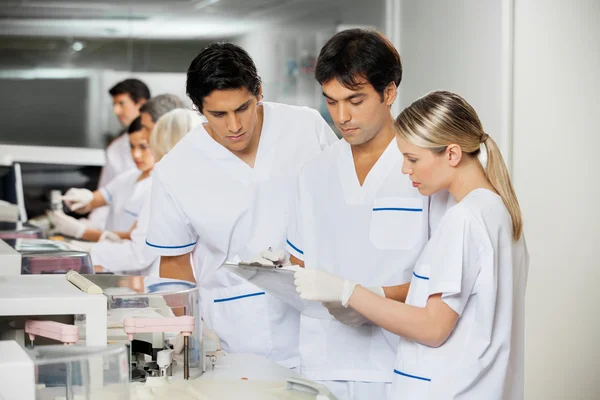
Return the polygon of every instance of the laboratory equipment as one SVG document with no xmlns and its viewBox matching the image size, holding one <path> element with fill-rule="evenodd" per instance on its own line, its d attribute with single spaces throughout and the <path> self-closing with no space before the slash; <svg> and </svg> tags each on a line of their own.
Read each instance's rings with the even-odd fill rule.
<svg viewBox="0 0 600 400">
<path fill-rule="evenodd" d="M 108 343 L 131 344 L 132 380 L 143 382 L 149 377 L 159 376 L 158 353 L 170 349 L 171 342 L 188 339 L 188 363 L 176 354 L 173 355 L 175 360 L 182 365 L 189 364 L 189 377 L 195 377 L 200 375 L 208 368 L 202 340 L 202 333 L 199 306 L 199 294 L 195 284 L 189 282 L 155 277 L 106 275 L 85 275 L 83 276 L 102 289 L 107 299 Z M 176 322 L 187 321 L 186 329 L 175 328 L 173 332 L 160 325 L 173 322 L 175 318 L 179 318 Z M 76 321 L 77 326 L 84 326 L 86 321 Z M 182 332 L 189 332 L 189 337 L 186 333 L 182 339 L 178 334 Z M 137 328 L 136 322 L 143 323 L 143 328 Z M 195 325 L 190 329 L 190 321 Z"/>
<path fill-rule="evenodd" d="M 91 294 L 85 293 L 66 279 L 64 275 L 18 275 L 16 276 L 0 276 L 0 340 L 15 340 L 24 347 L 25 341 L 24 325 L 26 320 L 36 319 L 41 320 L 52 320 L 76 325 L 74 321 L 86 321 L 83 325 L 79 327 L 80 344 L 84 344 L 91 346 L 103 346 L 107 344 L 107 297 L 101 294 Z"/>
<path fill-rule="evenodd" d="M 55 241 L 44 239 L 19 238 L 3 240 L 6 244 L 14 249 L 16 253 L 8 251 L 0 251 L 0 261 L 4 261 L 5 254 L 10 257 L 15 257 L 17 254 L 20 258 L 20 268 L 17 270 L 12 263 L 10 270 L 4 265 L 0 263 L 0 275 L 29 274 L 63 274 L 69 271 L 75 271 L 81 273 L 90 274 L 94 273 L 93 265 L 89 253 L 82 251 L 71 250 L 64 242 Z M 5 246 L 1 245 L 0 250 Z"/>
<path fill-rule="evenodd" d="M 129 383 L 127 365 L 127 350 L 125 346 L 115 346 L 93 347 L 53 345 L 35 347 L 31 349 L 26 349 L 20 346 L 14 341 L 0 341 L 0 352 L 3 356 L 0 362 L 0 398 L 8 400 L 55 400 L 59 399 L 74 400 L 129 400 Z"/>
</svg>

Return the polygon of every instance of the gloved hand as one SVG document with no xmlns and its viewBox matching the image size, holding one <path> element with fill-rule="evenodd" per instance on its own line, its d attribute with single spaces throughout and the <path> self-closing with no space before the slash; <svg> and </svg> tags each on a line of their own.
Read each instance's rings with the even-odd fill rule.
<svg viewBox="0 0 600 400">
<path fill-rule="evenodd" d="M 294 282 L 296 286 L 297 291 L 302 299 L 324 302 L 340 302 L 342 306 L 347 307 L 347 304 L 355 289 L 357 284 L 346 280 L 340 277 L 321 270 L 309 269 L 302 269 L 295 272 L 295 278 Z"/>
<path fill-rule="evenodd" d="M 48 213 L 48 216 L 54 226 L 55 231 L 62 234 L 79 239 L 82 237 L 86 229 L 85 225 L 74 218 L 65 214 L 61 211 L 53 211 Z"/>
<path fill-rule="evenodd" d="M 84 214 L 91 211 L 90 204 L 94 198 L 93 192 L 87 189 L 71 188 L 61 198 L 70 210 L 79 213 Z"/>
<path fill-rule="evenodd" d="M 110 231 L 103 231 L 98 241 L 101 242 L 111 242 L 116 243 L 121 242 L 122 239 L 115 233 Z"/>
<path fill-rule="evenodd" d="M 353 309 L 342 306 L 339 302 L 324 302 L 323 304 L 334 318 L 345 325 L 352 327 L 358 327 L 370 321 L 365 317 Z M 385 298 L 385 294 L 382 287 L 368 287 L 367 289 L 380 296 Z"/>
<path fill-rule="evenodd" d="M 285 250 L 273 250 L 270 248 L 267 250 L 263 251 L 251 261 L 253 262 L 257 262 L 261 264 L 270 265 L 283 265 L 287 264 L 285 258 Z"/>
</svg>

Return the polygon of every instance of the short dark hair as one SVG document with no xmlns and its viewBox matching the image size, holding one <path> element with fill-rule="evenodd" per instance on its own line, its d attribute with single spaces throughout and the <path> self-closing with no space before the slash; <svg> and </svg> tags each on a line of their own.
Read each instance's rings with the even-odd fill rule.
<svg viewBox="0 0 600 400">
<path fill-rule="evenodd" d="M 357 89 L 362 79 L 366 79 L 383 98 L 383 93 L 386 87 L 393 81 L 398 87 L 402 78 L 402 65 L 400 55 L 391 42 L 382 34 L 373 30 L 356 28 L 341 31 L 328 40 L 321 50 L 315 66 L 315 78 L 322 85 L 336 79 L 344 86 L 353 90 Z"/>
<path fill-rule="evenodd" d="M 149 114 L 153 122 L 156 122 L 161 116 L 174 109 L 179 108 L 184 108 L 184 104 L 182 100 L 177 96 L 172 94 L 164 94 L 153 97 L 145 103 L 140 107 L 140 113 L 145 112 Z"/>
<path fill-rule="evenodd" d="M 187 73 L 186 93 L 200 112 L 202 112 L 203 99 L 215 90 L 239 89 L 245 88 L 254 95 L 259 96 L 261 80 L 257 72 L 256 66 L 248 53 L 240 47 L 230 43 L 213 43 L 206 47 L 194 58 L 189 67 Z"/>
<path fill-rule="evenodd" d="M 142 130 L 142 126 L 141 117 L 139 116 L 136 118 L 135 118 L 129 126 L 127 130 L 127 133 L 130 134 L 137 132 L 141 130 Z"/>
<path fill-rule="evenodd" d="M 115 85 L 109 90 L 109 94 L 113 97 L 117 95 L 128 94 L 134 103 L 138 103 L 142 99 L 148 100 L 151 96 L 150 91 L 146 84 L 141 81 L 137 79 L 127 79 L 120 82 Z"/>
</svg>

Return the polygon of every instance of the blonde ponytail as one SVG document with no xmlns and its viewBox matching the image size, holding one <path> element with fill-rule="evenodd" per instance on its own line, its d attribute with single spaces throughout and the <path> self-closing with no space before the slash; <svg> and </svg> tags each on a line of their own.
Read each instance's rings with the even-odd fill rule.
<svg viewBox="0 0 600 400">
<path fill-rule="evenodd" d="M 445 91 L 437 91 L 428 94 L 414 102 L 399 115 L 396 121 L 399 135 L 417 146 L 430 149 L 435 152 L 444 151 L 449 144 L 456 144 L 460 146 L 462 151 L 473 156 L 479 156 L 482 142 L 487 150 L 487 159 L 484 166 L 486 177 L 502 199 L 511 217 L 514 240 L 518 240 L 522 234 L 522 216 L 519 204 L 507 169 L 501 153 L 495 141 L 484 132 L 482 125 L 476 112 L 463 98 L 453 93 Z"/>
<path fill-rule="evenodd" d="M 501 153 L 495 141 L 489 136 L 484 143 L 487 150 L 487 164 L 485 171 L 487 178 L 502 199 L 512 219 L 513 235 L 514 240 L 518 240 L 522 234 L 522 216 L 520 206 L 513 187 L 511 179 Z"/>
</svg>

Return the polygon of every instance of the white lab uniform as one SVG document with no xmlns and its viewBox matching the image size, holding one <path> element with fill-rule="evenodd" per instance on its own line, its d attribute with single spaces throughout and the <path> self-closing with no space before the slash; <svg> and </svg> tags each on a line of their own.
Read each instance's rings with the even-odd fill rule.
<svg viewBox="0 0 600 400">
<path fill-rule="evenodd" d="M 138 220 L 144 201 L 148 198 L 152 184 L 152 176 L 138 180 L 142 172 L 137 170 L 128 171 L 118 176 L 103 188 L 99 189 L 100 192 L 109 206 L 109 213 L 106 224 L 105 230 L 116 232 L 127 232 L 131 230 L 135 222 Z"/>
<path fill-rule="evenodd" d="M 148 190 L 138 218 L 136 226 L 131 233 L 131 240 L 123 240 L 120 242 L 114 242 L 104 241 L 93 244 L 90 253 L 93 264 L 104 267 L 106 270 L 119 275 L 130 275 L 158 277 L 159 273 L 160 257 L 145 244 L 149 217 L 150 219 L 150 190 Z"/>
<path fill-rule="evenodd" d="M 98 188 L 104 187 L 122 173 L 132 170 L 136 170 L 136 166 L 131 155 L 129 139 L 127 132 L 125 132 L 111 142 L 106 150 L 106 159 L 104 167 L 102 169 L 98 184 Z M 93 227 L 104 231 L 109 212 L 109 207 L 105 206 L 93 210 L 88 217 L 89 224 Z"/>
<path fill-rule="evenodd" d="M 416 265 L 406 303 L 413 306 L 424 307 L 430 295 L 441 293 L 443 301 L 459 315 L 455 328 L 445 343 L 438 348 L 431 348 L 401 337 L 395 369 L 393 399 L 522 399 L 524 383 L 524 300 L 528 266 L 528 255 L 524 238 L 515 242 L 512 237 L 512 225 L 510 216 L 501 198 L 490 190 L 478 189 L 469 194 L 459 203 L 447 211 Z"/>
<path fill-rule="evenodd" d="M 392 286 L 409 282 L 415 264 L 428 238 L 429 199 L 421 195 L 401 169 L 403 158 L 394 138 L 371 170 L 361 187 L 356 174 L 351 147 L 346 141 L 339 141 L 305 166 L 299 176 L 296 202 L 289 226 L 286 249 L 290 254 L 305 262 L 305 267 L 322 269 L 364 286 Z M 399 337 L 371 324 L 366 324 L 360 327 L 349 327 L 328 316 L 322 319 L 301 315 L 300 335 L 301 373 L 311 379 L 321 381 L 354 381 L 356 387 L 346 384 L 324 382 L 336 393 L 348 393 L 348 397 L 342 394 L 340 398 L 366 398 L 387 398 L 393 377 L 390 367 L 394 362 Z M 365 381 L 372 383 L 370 389 L 363 390 Z"/>
<path fill-rule="evenodd" d="M 224 351 L 253 353 L 265 356 L 289 367 L 297 366 L 299 360 L 297 346 L 299 315 L 294 309 L 251 284 L 219 267 L 227 260 L 250 260 L 266 248 L 284 248 L 290 206 L 297 175 L 301 167 L 337 138 L 318 112 L 309 108 L 263 102 L 264 120 L 254 167 L 250 167 L 224 147 L 212 139 L 202 125 L 185 136 L 155 167 L 151 203 L 151 215 L 146 242 L 161 255 L 174 256 L 188 253 L 194 250 L 193 257 L 196 278 L 199 284 L 202 315 L 209 328 L 220 337 Z"/>
</svg>

